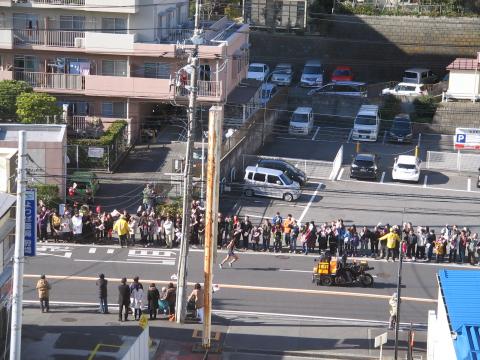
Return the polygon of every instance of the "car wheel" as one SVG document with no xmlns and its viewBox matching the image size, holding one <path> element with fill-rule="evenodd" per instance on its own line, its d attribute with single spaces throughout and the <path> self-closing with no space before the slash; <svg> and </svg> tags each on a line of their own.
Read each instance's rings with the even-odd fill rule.
<svg viewBox="0 0 480 360">
<path fill-rule="evenodd" d="M 251 189 L 246 189 L 244 193 L 246 195 L 244 196 L 251 197 L 254 195 L 254 191 Z"/>
<path fill-rule="evenodd" d="M 288 202 L 289 202 L 293 201 L 293 197 L 292 194 L 288 193 L 286 193 L 285 195 L 284 193 L 283 199 Z"/>
</svg>

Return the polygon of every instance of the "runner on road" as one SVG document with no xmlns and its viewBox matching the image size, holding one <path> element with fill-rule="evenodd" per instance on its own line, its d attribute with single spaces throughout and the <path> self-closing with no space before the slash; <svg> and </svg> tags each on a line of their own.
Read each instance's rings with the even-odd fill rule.
<svg viewBox="0 0 480 360">
<path fill-rule="evenodd" d="M 236 240 L 232 239 L 227 246 L 227 251 L 228 251 L 227 255 L 223 261 L 219 264 L 219 266 L 222 270 L 223 266 L 223 264 L 227 262 L 229 259 L 233 259 L 229 262 L 229 266 L 232 267 L 232 264 L 237 261 L 238 261 L 239 257 L 234 253 L 235 245 L 235 241 Z"/>
</svg>

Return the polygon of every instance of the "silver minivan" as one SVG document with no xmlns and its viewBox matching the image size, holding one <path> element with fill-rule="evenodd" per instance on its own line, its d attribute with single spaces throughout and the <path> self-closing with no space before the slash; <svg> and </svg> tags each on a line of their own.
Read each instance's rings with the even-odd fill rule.
<svg viewBox="0 0 480 360">
<path fill-rule="evenodd" d="M 404 71 L 403 78 L 403 83 L 426 84 L 430 84 L 434 83 L 438 81 L 437 75 L 433 73 L 430 69 L 422 68 L 411 68 Z"/>
<path fill-rule="evenodd" d="M 320 60 L 310 60 L 306 62 L 306 63 L 303 69 L 300 81 L 300 86 L 305 87 L 319 87 L 323 85 L 323 68 L 322 64 Z"/>
<path fill-rule="evenodd" d="M 266 168 L 255 166 L 249 166 L 245 169 L 244 186 L 244 194 L 248 197 L 256 195 L 282 199 L 289 202 L 298 199 L 301 193 L 300 186 L 298 183 L 292 180 L 280 170 Z"/>
</svg>

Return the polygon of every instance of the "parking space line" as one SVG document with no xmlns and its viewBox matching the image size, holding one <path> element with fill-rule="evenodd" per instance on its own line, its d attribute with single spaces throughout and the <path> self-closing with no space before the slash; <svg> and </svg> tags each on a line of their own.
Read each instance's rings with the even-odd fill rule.
<svg viewBox="0 0 480 360">
<path fill-rule="evenodd" d="M 423 134 L 419 133 L 418 138 L 417 146 L 420 147 L 421 143 L 421 135 Z"/>
<path fill-rule="evenodd" d="M 342 167 L 337 178 L 337 180 L 341 180 L 344 170 L 344 168 Z"/>
<path fill-rule="evenodd" d="M 320 129 L 320 128 L 321 127 L 317 126 L 316 130 L 312 138 L 312 140 L 315 140 L 316 137 Z"/>
<path fill-rule="evenodd" d="M 386 172 L 382 172 L 382 177 L 381 175 L 380 183 L 384 183 L 385 173 Z"/>
<path fill-rule="evenodd" d="M 427 187 L 428 175 L 425 175 L 424 180 L 423 187 L 426 188 Z"/>
<path fill-rule="evenodd" d="M 315 191 L 312 195 L 308 203 L 304 209 L 298 220 L 299 223 L 302 223 L 301 222 L 307 213 L 313 201 L 317 195 L 318 191 L 325 185 L 323 183 L 319 183 Z"/>
<path fill-rule="evenodd" d="M 471 192 L 471 178 L 469 177 L 467 181 L 467 191 Z"/>
<path fill-rule="evenodd" d="M 349 133 L 348 140 L 347 138 L 347 143 L 350 143 L 351 142 L 352 132 L 353 134 L 353 129 L 351 129 Z"/>
</svg>

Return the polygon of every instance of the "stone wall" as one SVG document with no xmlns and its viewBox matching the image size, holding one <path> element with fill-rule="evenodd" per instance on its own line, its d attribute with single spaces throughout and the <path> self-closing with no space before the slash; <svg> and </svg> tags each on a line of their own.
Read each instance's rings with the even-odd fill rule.
<svg viewBox="0 0 480 360">
<path fill-rule="evenodd" d="M 279 62 L 292 62 L 299 73 L 306 59 L 319 58 L 325 63 L 328 71 L 338 64 L 351 65 L 357 74 L 358 79 L 369 82 L 384 81 L 399 79 L 405 68 L 419 66 L 430 68 L 442 75 L 446 72 L 445 68 L 455 57 L 475 57 L 480 48 L 480 18 L 440 18 L 418 17 L 325 15 L 320 19 L 311 20 L 310 33 L 306 35 L 299 35 L 283 33 L 271 33 L 263 31 L 250 31 L 251 61 L 262 61 L 273 65 Z"/>
</svg>

